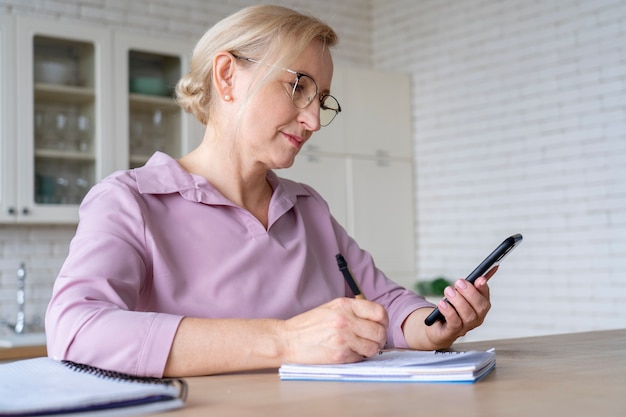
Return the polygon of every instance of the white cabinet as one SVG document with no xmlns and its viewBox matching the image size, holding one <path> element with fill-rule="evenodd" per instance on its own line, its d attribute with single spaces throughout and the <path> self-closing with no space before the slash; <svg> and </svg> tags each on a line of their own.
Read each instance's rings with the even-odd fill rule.
<svg viewBox="0 0 626 417">
<path fill-rule="evenodd" d="M 412 155 L 410 120 L 410 80 L 408 76 L 368 69 L 343 67 L 337 66 L 333 78 L 332 93 L 339 100 L 342 111 L 330 125 L 315 133 L 305 146 L 292 167 L 277 173 L 282 176 L 310 184 L 328 201 L 333 214 L 363 248 L 371 252 L 378 266 L 389 276 L 401 284 L 411 287 L 415 281 L 414 202 Z"/>
<path fill-rule="evenodd" d="M 331 86 L 331 94 L 336 97 L 339 103 L 342 108 L 342 112 L 335 118 L 329 126 L 323 127 L 319 131 L 314 133 L 311 140 L 306 143 L 302 149 L 302 153 L 344 155 L 346 152 L 346 144 L 344 132 L 344 127 L 346 122 L 345 113 L 346 104 L 343 99 L 344 95 L 343 75 L 345 71 L 342 67 L 335 66 L 333 77 L 333 82 Z"/>
<path fill-rule="evenodd" d="M 15 119 L 14 114 L 11 110 L 15 99 L 15 87 L 13 65 L 0 64 L 0 222 L 14 219 L 17 206 L 16 201 L 15 160 L 15 147 L 17 143 L 15 132 Z M 14 59 L 14 29 L 13 20 L 6 16 L 0 15 L 0 63 L 8 63 Z"/>
<path fill-rule="evenodd" d="M 340 100 L 346 103 L 345 108 L 341 115 L 344 119 L 344 125 L 349 127 L 345 132 L 346 147 L 351 154 L 364 155 L 370 155 L 406 159 L 411 159 L 411 125 L 410 82 L 409 76 L 392 73 L 361 68 L 350 68 L 341 72 L 342 96 Z"/>
<path fill-rule="evenodd" d="M 17 206 L 15 200 L 16 193 L 15 168 L 15 147 L 17 143 L 15 136 L 15 118 L 8 116 L 15 100 L 15 74 L 12 65 L 0 64 L 0 190 L 0 221 L 12 220 Z M 0 15 L 0 63 L 11 62 L 14 58 L 14 44 L 15 38 L 13 20 L 6 16 Z"/>
<path fill-rule="evenodd" d="M 188 70 L 191 45 L 165 39 L 159 39 L 129 33 L 115 32 L 115 77 L 119 82 L 116 87 L 116 129 L 115 133 L 117 152 L 120 164 L 119 169 L 125 169 L 143 165 L 155 151 L 162 151 L 177 159 L 199 144 L 202 135 L 194 125 L 191 117 L 177 105 L 173 97 L 173 92 L 176 83 L 183 73 Z"/>
<path fill-rule="evenodd" d="M 322 195 L 329 205 L 333 215 L 345 228 L 348 223 L 348 202 L 347 198 L 348 188 L 348 184 L 346 174 L 346 160 L 343 156 L 332 155 L 310 154 L 300 154 L 293 166 L 286 170 L 280 170 L 276 172 L 279 176 L 293 179 L 311 186 Z"/>
<path fill-rule="evenodd" d="M 14 178 L 15 193 L 2 195 L 13 202 L 4 211 L 3 216 L 13 216 L 13 221 L 28 223 L 37 222 L 61 223 L 77 221 L 77 205 L 90 186 L 112 168 L 111 157 L 106 141 L 111 135 L 110 128 L 112 97 L 112 81 L 106 66 L 111 62 L 110 34 L 107 30 L 62 22 L 22 17 L 17 20 L 16 59 L 7 62 L 16 62 L 16 89 L 15 109 L 10 113 L 16 120 L 15 153 L 2 155 L 5 174 Z M 6 162 L 13 159 L 13 165 Z"/>
<path fill-rule="evenodd" d="M 353 205 L 352 212 L 353 236 L 361 246 L 371 252 L 377 264 L 387 275 L 403 285 L 412 287 L 416 279 L 414 275 L 415 267 L 414 221 L 413 178 L 412 164 L 407 161 L 385 159 L 373 160 L 353 158 L 352 163 L 352 191 Z"/>
<path fill-rule="evenodd" d="M 193 122 L 175 103 L 170 89 L 187 66 L 188 43 L 139 37 L 102 27 L 85 26 L 80 23 L 28 17 L 2 17 L 0 24 L 2 54 L 0 136 L 2 151 L 0 163 L 0 222 L 37 223 L 75 223 L 78 219 L 78 205 L 89 188 L 111 172 L 143 164 L 157 148 L 177 157 L 188 151 L 192 145 L 190 137 L 202 136 L 191 128 Z M 138 141 L 131 133 L 132 122 L 145 117 L 151 124 Z M 138 75 L 149 82 L 160 76 L 165 82 L 165 91 L 144 90 L 155 86 L 134 84 Z"/>
</svg>

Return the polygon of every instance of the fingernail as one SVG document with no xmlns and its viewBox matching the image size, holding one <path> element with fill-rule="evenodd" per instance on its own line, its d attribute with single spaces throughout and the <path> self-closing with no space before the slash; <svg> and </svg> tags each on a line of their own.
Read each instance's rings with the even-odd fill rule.
<svg viewBox="0 0 626 417">
<path fill-rule="evenodd" d="M 444 291 L 445 295 L 449 298 L 454 298 L 456 295 L 456 291 L 451 287 L 446 287 Z"/>
<path fill-rule="evenodd" d="M 456 287 L 462 290 L 465 290 L 467 288 L 467 284 L 466 281 L 461 279 L 456 282 Z"/>
<path fill-rule="evenodd" d="M 449 306 L 448 302 L 444 300 L 441 300 L 438 304 L 439 309 L 447 309 Z"/>
</svg>

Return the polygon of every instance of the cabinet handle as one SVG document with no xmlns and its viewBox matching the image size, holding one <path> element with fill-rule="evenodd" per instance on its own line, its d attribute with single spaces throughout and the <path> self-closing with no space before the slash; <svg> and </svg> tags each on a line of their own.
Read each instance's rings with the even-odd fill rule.
<svg viewBox="0 0 626 417">
<path fill-rule="evenodd" d="M 9 207 L 8 210 L 8 214 L 11 215 L 15 215 L 16 213 L 16 211 L 14 207 Z"/>
<path fill-rule="evenodd" d="M 23 215 L 27 215 L 30 214 L 30 211 L 28 207 L 23 207 L 22 209 L 22 213 Z"/>
<path fill-rule="evenodd" d="M 385 167 L 389 166 L 389 159 L 388 161 L 389 156 L 389 152 L 388 152 L 384 150 L 377 150 L 376 153 L 376 162 L 377 166 L 381 167 Z"/>
</svg>

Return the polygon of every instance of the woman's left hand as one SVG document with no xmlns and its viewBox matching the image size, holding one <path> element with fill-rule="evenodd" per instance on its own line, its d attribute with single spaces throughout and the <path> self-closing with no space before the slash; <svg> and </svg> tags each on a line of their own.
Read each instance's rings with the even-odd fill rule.
<svg viewBox="0 0 626 417">
<path fill-rule="evenodd" d="M 438 304 L 439 310 L 446 320 L 444 324 L 438 321 L 431 326 L 426 326 L 423 321 L 432 310 L 425 308 L 414 311 L 406 320 L 403 326 L 405 338 L 410 347 L 415 349 L 430 350 L 447 348 L 458 338 L 465 335 L 469 331 L 481 325 L 491 307 L 489 289 L 486 277 L 480 277 L 475 281 L 474 285 L 462 279 L 457 280 L 453 287 L 447 287 L 444 292 L 448 302 L 441 300 Z"/>
</svg>

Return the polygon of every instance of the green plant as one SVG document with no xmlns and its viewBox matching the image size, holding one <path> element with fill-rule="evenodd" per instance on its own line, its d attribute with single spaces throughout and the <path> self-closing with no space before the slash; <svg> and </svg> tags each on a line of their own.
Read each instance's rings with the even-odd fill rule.
<svg viewBox="0 0 626 417">
<path fill-rule="evenodd" d="M 419 281 L 415 284 L 415 291 L 421 295 L 426 296 L 443 296 L 445 288 L 451 285 L 451 282 L 443 276 L 439 276 L 431 280 L 427 280 Z"/>
</svg>

